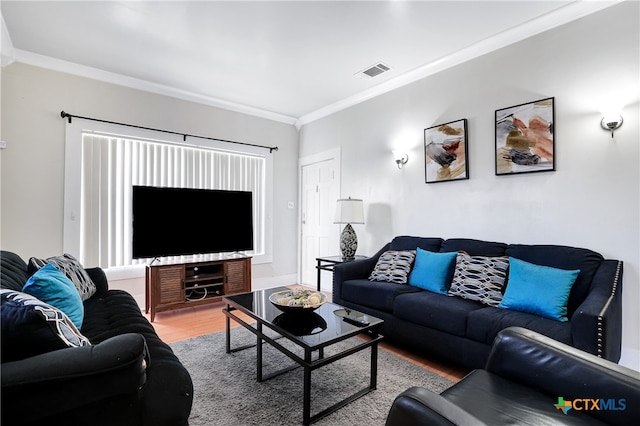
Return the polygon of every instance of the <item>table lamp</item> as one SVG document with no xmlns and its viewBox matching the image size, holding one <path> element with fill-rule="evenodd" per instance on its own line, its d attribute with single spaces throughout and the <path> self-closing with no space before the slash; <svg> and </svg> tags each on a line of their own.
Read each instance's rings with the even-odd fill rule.
<svg viewBox="0 0 640 426">
<path fill-rule="evenodd" d="M 341 234 L 340 247 L 343 259 L 353 259 L 357 248 L 357 235 L 350 224 L 364 224 L 363 203 L 362 199 L 349 199 L 338 199 L 334 223 L 339 224 L 346 224 Z"/>
</svg>

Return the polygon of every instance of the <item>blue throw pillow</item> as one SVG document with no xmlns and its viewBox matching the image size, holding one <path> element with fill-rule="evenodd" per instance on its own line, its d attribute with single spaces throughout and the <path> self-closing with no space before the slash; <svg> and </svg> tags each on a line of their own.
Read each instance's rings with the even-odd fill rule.
<svg viewBox="0 0 640 426">
<path fill-rule="evenodd" d="M 553 319 L 564 322 L 568 321 L 567 314 L 567 304 L 571 288 L 576 280 L 580 270 L 566 270 L 537 265 L 509 257 L 509 265 L 508 284 L 502 300 L 498 307 L 521 311 L 539 315 L 543 317 Z"/>
<path fill-rule="evenodd" d="M 40 269 L 29 278 L 22 291 L 33 296 L 46 303 L 57 308 L 66 314 L 76 327 L 80 329 L 82 325 L 84 314 L 84 306 L 75 285 L 66 275 L 51 264 L 47 264 Z"/>
<path fill-rule="evenodd" d="M 414 267 L 409 276 L 408 283 L 409 285 L 421 288 L 432 292 L 446 295 L 450 284 L 454 264 L 457 256 L 457 252 L 439 253 L 433 252 L 417 248 L 416 257 Z"/>
</svg>

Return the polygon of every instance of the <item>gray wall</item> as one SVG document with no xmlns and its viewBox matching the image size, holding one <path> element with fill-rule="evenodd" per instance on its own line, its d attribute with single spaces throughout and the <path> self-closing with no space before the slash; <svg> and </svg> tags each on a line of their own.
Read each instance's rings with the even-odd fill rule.
<svg viewBox="0 0 640 426">
<path fill-rule="evenodd" d="M 623 363 L 640 370 L 640 288 L 639 277 L 640 261 L 638 78 L 640 74 L 638 2 L 626 2 L 457 66 L 307 125 L 301 129 L 300 153 L 302 157 L 337 148 L 341 149 L 342 169 L 341 194 L 365 199 L 366 225 L 356 225 L 360 254 L 371 255 L 396 234 L 430 236 L 475 238 L 511 243 L 560 244 L 590 248 L 608 257 L 624 261 L 623 301 Z M 556 172 L 508 176 L 494 176 L 494 110 L 553 96 L 556 103 Z M 430 184 L 424 184 L 423 128 L 463 118 L 468 118 L 470 180 Z M 600 128 L 600 110 L 609 98 L 620 100 L 625 121 L 612 140 L 610 134 Z M 392 159 L 391 150 L 403 145 L 409 153 L 409 163 L 399 171 Z"/>
<path fill-rule="evenodd" d="M 274 242 L 272 263 L 253 266 L 253 278 L 259 280 L 279 280 L 282 276 L 295 280 L 296 269 L 297 219 L 296 211 L 287 208 L 287 201 L 297 202 L 298 133 L 294 126 L 136 90 L 18 63 L 14 63 L 2 69 L 2 94 L 1 137 L 9 146 L 0 152 L 1 182 L 1 207 L 0 240 L 2 248 L 16 252 L 25 258 L 61 254 L 62 247 L 65 121 L 59 116 L 61 109 L 73 114 L 162 129 L 270 146 L 278 146 L 280 151 L 274 152 L 274 198 L 273 224 Z M 134 293 L 143 291 L 139 287 Z"/>
</svg>

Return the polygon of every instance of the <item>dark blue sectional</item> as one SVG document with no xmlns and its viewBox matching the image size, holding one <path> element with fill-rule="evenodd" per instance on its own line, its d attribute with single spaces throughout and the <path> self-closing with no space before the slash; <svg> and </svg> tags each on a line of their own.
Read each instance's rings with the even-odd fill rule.
<svg viewBox="0 0 640 426">
<path fill-rule="evenodd" d="M 404 345 L 421 354 L 435 355 L 469 368 L 481 368 L 485 365 L 494 339 L 500 331 L 511 326 L 523 327 L 537 332 L 569 345 L 615 362 L 620 360 L 622 321 L 621 292 L 622 288 L 622 261 L 608 260 L 592 250 L 566 246 L 509 244 L 469 239 L 450 239 L 398 236 L 371 258 L 335 265 L 333 281 L 333 302 L 385 319 L 383 333 L 388 340 Z M 465 252 L 471 256 L 507 256 L 538 265 L 568 270 L 581 270 L 570 291 L 567 307 L 569 321 L 562 322 L 525 312 L 486 305 L 476 301 L 435 293 L 410 285 L 368 280 L 381 254 L 389 250 L 414 250 L 418 247 L 433 252 Z"/>
</svg>

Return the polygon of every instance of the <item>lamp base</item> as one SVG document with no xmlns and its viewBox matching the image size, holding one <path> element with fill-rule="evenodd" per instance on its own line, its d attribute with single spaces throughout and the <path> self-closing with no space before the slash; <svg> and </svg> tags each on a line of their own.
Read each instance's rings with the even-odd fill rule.
<svg viewBox="0 0 640 426">
<path fill-rule="evenodd" d="M 353 259 L 355 255 L 357 248 L 357 237 L 355 232 L 349 223 L 347 224 L 343 230 L 341 236 L 340 247 L 343 259 Z"/>
</svg>

